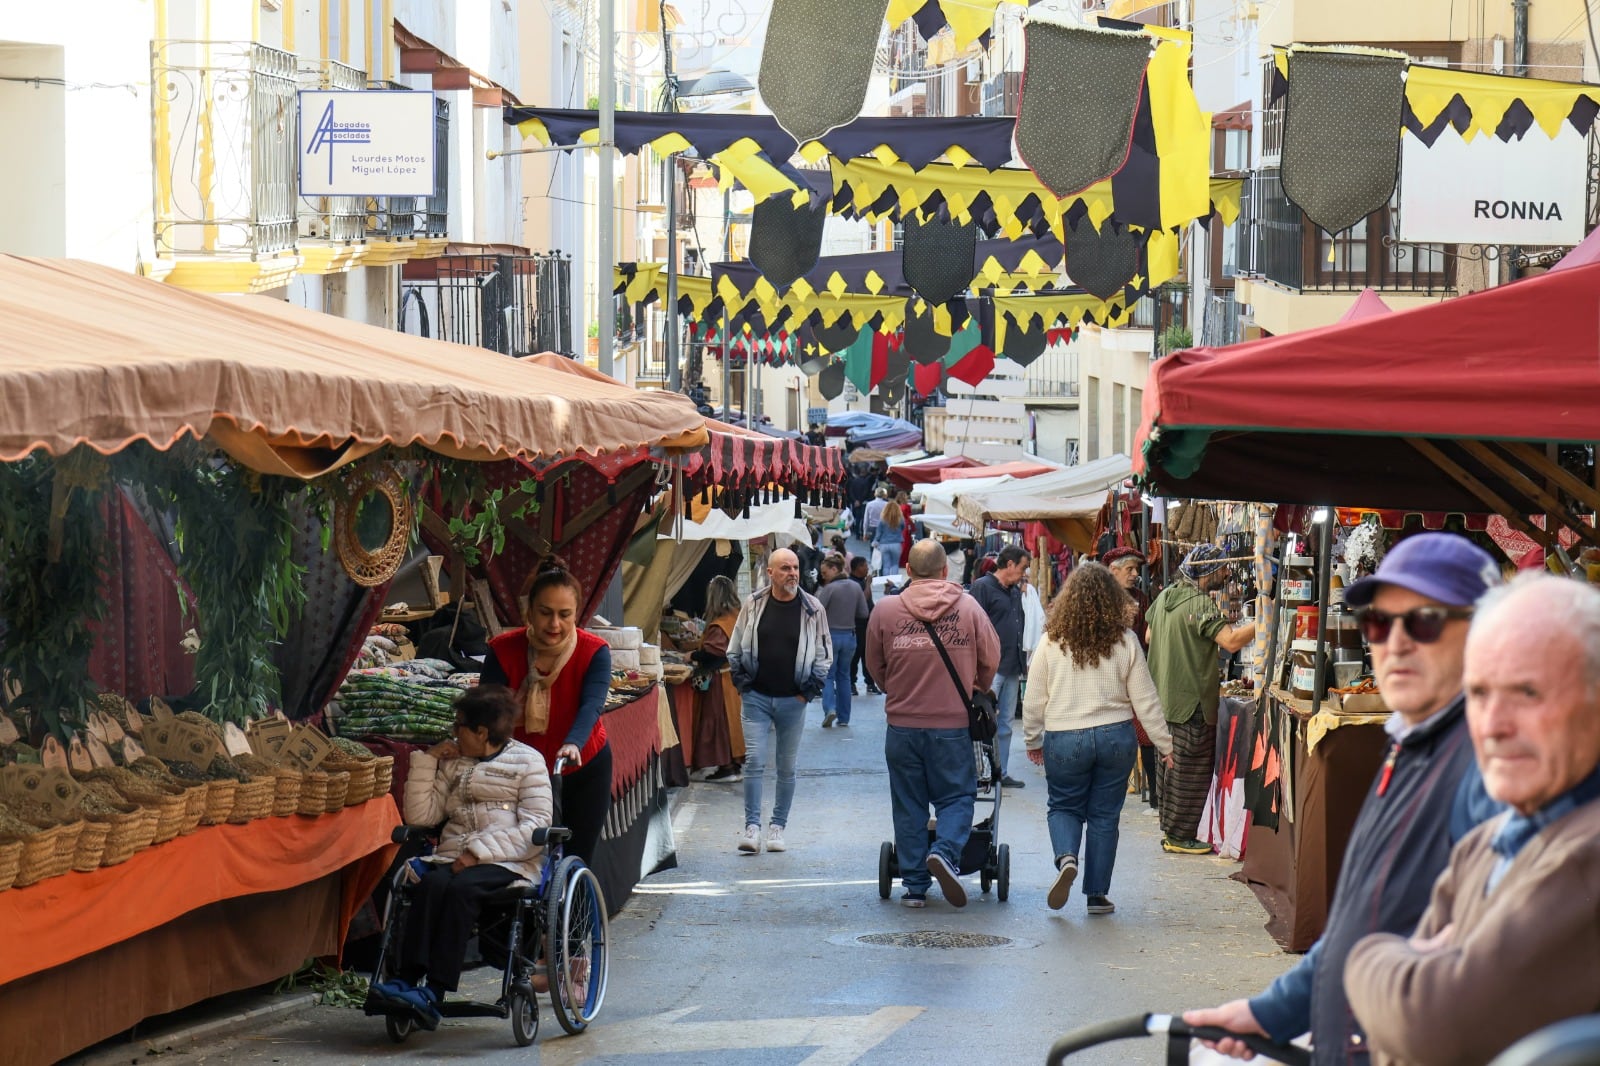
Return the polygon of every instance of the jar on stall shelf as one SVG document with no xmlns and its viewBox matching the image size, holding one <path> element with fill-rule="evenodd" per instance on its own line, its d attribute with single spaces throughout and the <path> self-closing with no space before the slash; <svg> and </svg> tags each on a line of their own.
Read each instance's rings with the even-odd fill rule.
<svg viewBox="0 0 1600 1066">
<path fill-rule="evenodd" d="M 1316 585 L 1314 577 L 1314 560 L 1307 556 L 1290 556 L 1285 561 L 1285 569 L 1283 577 L 1282 600 L 1286 606 L 1295 607 L 1304 604 L 1316 603 Z"/>
<path fill-rule="evenodd" d="M 1290 661 L 1290 691 L 1295 698 L 1308 701 L 1315 699 L 1316 679 L 1315 673 L 1317 641 L 1313 640 L 1296 640 L 1291 644 Z"/>
<path fill-rule="evenodd" d="M 1298 606 L 1295 610 L 1295 626 L 1293 640 L 1316 640 L 1318 633 L 1320 610 L 1315 604 Z"/>
</svg>

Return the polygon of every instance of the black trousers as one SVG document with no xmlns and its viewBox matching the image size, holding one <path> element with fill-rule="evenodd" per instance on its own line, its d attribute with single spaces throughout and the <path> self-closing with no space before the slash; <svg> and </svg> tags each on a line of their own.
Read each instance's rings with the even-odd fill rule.
<svg viewBox="0 0 1600 1066">
<path fill-rule="evenodd" d="M 571 830 L 572 836 L 563 846 L 564 855 L 577 855 L 587 865 L 591 865 L 610 808 L 613 771 L 612 753 L 608 743 L 587 763 L 575 771 L 561 777 L 556 792 L 555 823 Z"/>
<path fill-rule="evenodd" d="M 413 984 L 420 983 L 424 975 L 437 990 L 453 992 L 457 989 L 467 946 L 484 901 L 488 896 L 517 879 L 518 875 L 503 866 L 481 863 L 455 874 L 449 864 L 442 864 L 425 874 L 414 890 L 413 901 L 408 913 L 401 955 L 400 977 Z"/>
<path fill-rule="evenodd" d="M 867 668 L 864 658 L 864 652 L 866 645 L 867 621 L 859 620 L 855 623 L 856 647 L 852 660 L 850 674 L 852 685 L 858 675 L 864 678 L 867 685 L 875 688 L 875 684 Z"/>
</svg>

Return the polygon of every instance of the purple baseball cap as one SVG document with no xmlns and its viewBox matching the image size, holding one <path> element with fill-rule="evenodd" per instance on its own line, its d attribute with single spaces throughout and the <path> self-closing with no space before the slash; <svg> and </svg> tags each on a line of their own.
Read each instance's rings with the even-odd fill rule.
<svg viewBox="0 0 1600 1066">
<path fill-rule="evenodd" d="M 1452 606 L 1471 606 L 1491 588 L 1501 583 L 1499 568 L 1488 554 L 1466 538 L 1451 533 L 1419 533 L 1405 539 L 1384 557 L 1376 573 L 1355 582 L 1346 589 L 1345 601 L 1352 609 L 1369 606 L 1381 585 L 1394 585 Z"/>
</svg>

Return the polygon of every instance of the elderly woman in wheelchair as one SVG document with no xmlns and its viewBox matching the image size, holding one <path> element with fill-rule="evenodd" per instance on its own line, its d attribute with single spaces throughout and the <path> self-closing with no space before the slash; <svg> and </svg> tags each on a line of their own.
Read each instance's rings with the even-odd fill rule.
<svg viewBox="0 0 1600 1066">
<path fill-rule="evenodd" d="M 434 1030 L 442 1016 L 510 1016 L 518 1044 L 531 1044 L 539 1024 L 534 993 L 553 989 L 552 1003 L 565 1030 L 577 1034 L 598 1012 L 605 990 L 607 914 L 597 879 L 577 857 L 559 858 L 559 844 L 570 834 L 552 826 L 552 781 L 542 754 L 511 737 L 520 708 L 512 692 L 501 686 L 478 686 L 456 699 L 454 739 L 412 754 L 405 792 L 406 829 L 397 832 L 397 840 L 429 835 L 442 824 L 433 853 L 400 866 L 394 878 L 384 937 L 366 1013 L 385 1015 L 391 1038 L 403 1041 L 415 1026 Z M 499 1000 L 493 1004 L 444 999 L 457 990 L 469 942 L 477 930 L 486 955 L 499 954 L 503 969 Z"/>
</svg>

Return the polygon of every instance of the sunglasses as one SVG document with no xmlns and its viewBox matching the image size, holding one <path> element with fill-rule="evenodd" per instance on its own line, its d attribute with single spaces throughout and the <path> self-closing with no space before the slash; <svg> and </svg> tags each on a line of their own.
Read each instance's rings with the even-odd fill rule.
<svg viewBox="0 0 1600 1066">
<path fill-rule="evenodd" d="M 1403 622 L 1405 633 L 1414 641 L 1421 644 L 1438 642 L 1449 620 L 1471 618 L 1474 609 L 1465 607 L 1421 606 L 1399 614 L 1393 614 L 1369 607 L 1354 612 L 1362 634 L 1369 644 L 1380 644 L 1387 641 L 1395 622 Z"/>
</svg>

